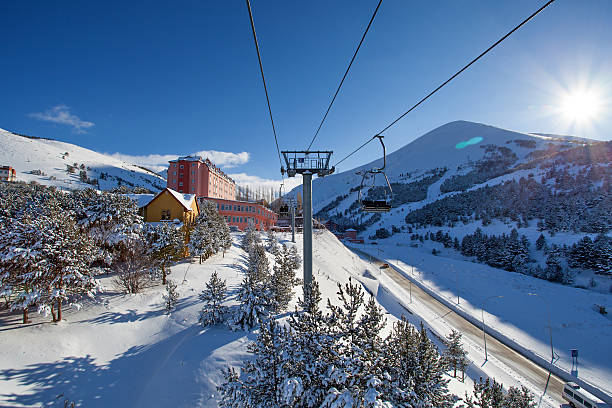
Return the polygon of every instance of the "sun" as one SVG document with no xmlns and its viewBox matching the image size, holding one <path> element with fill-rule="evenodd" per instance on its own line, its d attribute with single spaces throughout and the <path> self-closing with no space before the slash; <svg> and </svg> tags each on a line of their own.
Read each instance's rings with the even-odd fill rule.
<svg viewBox="0 0 612 408">
<path fill-rule="evenodd" d="M 596 92 L 588 90 L 575 90 L 567 93 L 561 100 L 560 111 L 566 118 L 573 122 L 589 122 L 597 119 L 601 112 L 602 104 L 602 100 Z"/>
</svg>

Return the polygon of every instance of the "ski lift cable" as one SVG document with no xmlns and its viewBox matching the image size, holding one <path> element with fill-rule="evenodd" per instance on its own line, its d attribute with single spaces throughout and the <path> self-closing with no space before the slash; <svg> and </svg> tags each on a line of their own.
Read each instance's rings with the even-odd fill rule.
<svg viewBox="0 0 612 408">
<path fill-rule="evenodd" d="M 263 84 L 271 123 L 273 132 L 274 139 L 279 161 L 282 168 L 282 163 L 278 140 L 272 113 L 271 106 L 264 73 L 256 32 L 250 2 L 250 0 L 246 0 L 246 4 L 248 9 L 251 27 L 254 41 L 257 53 L 258 60 Z M 284 177 L 281 172 L 282 181 L 284 184 Z"/>
<path fill-rule="evenodd" d="M 311 141 L 306 150 L 309 151 L 316 139 L 333 105 L 335 100 L 338 95 L 352 65 L 369 30 L 383 0 L 379 0 L 378 4 L 375 9 L 371 18 L 351 59 L 345 72 L 325 113 Z"/>
<path fill-rule="evenodd" d="M 472 65 L 506 39 L 556 0 L 550 0 L 542 6 L 519 24 L 493 44 L 444 82 L 419 101 L 409 109 L 401 115 L 370 139 L 336 163 L 335 166 L 346 160 L 373 140 L 379 135 L 389 129 L 404 117 L 436 93 L 442 88 L 466 70 Z"/>
</svg>

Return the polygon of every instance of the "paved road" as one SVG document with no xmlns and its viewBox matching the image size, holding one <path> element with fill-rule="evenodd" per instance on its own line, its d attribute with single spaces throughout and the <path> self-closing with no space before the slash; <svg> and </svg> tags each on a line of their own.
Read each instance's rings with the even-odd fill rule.
<svg viewBox="0 0 612 408">
<path fill-rule="evenodd" d="M 561 397 L 564 381 L 553 374 L 549 376 L 549 371 L 541 367 L 487 334 L 487 350 L 489 355 L 494 355 L 498 360 L 537 387 L 542 391 L 546 389 L 546 394 L 561 405 L 564 401 Z M 483 340 L 482 328 L 475 326 L 421 289 L 413 283 L 412 288 L 412 296 L 426 306 L 456 329 L 462 332 L 463 336 L 478 344 L 482 344 Z M 379 269 L 392 279 L 408 293 L 410 289 L 410 280 L 404 275 L 393 268 Z M 371 259 L 370 255 L 351 247 L 351 249 Z M 374 264 L 380 267 L 384 263 L 375 259 Z"/>
</svg>

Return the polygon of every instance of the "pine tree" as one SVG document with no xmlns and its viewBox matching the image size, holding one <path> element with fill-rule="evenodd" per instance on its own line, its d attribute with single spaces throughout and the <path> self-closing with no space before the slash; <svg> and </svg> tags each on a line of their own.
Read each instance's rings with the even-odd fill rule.
<svg viewBox="0 0 612 408">
<path fill-rule="evenodd" d="M 222 322 L 227 312 L 227 307 L 222 305 L 222 304 L 225 299 L 227 287 L 226 286 L 226 281 L 219 278 L 216 271 L 214 271 L 210 279 L 206 284 L 205 288 L 198 297 L 205 303 L 200 313 L 199 321 L 202 326 L 214 325 Z"/>
<path fill-rule="evenodd" d="M 166 286 L 166 294 L 163 296 L 165 308 L 166 313 L 169 314 L 175 309 L 178 302 L 179 294 L 177 290 L 177 286 L 175 282 L 171 280 L 168 280 Z"/>
<path fill-rule="evenodd" d="M 151 232 L 150 237 L 153 243 L 153 257 L 162 274 L 162 284 L 165 285 L 167 276 L 170 274 L 170 265 L 184 257 L 185 253 L 185 232 L 184 227 L 173 223 L 163 222 L 154 227 Z"/>
<path fill-rule="evenodd" d="M 267 320 L 271 313 L 274 307 L 271 298 L 270 289 L 270 277 L 269 266 L 266 254 L 265 248 L 258 244 L 254 244 L 249 254 L 245 276 L 241 285 L 237 296 L 239 303 L 237 311 L 230 324 L 234 328 L 250 329 Z"/>
<path fill-rule="evenodd" d="M 313 279 L 312 283 L 305 288 L 304 298 L 299 300 L 297 310 L 289 317 L 289 325 L 291 329 L 291 334 L 287 348 L 290 353 L 288 369 L 288 378 L 293 378 L 296 385 L 287 396 L 293 398 L 295 407 L 312 407 L 321 405 L 325 397 L 327 390 L 326 381 L 329 364 L 334 362 L 338 356 L 334 348 L 334 338 L 332 337 L 323 312 L 320 308 L 321 296 L 318 283 Z"/>
<path fill-rule="evenodd" d="M 521 388 L 514 387 L 510 387 L 504 398 L 504 408 L 535 408 L 537 404 L 534 399 L 534 395 L 524 386 L 521 386 Z"/>
<path fill-rule="evenodd" d="M 276 236 L 273 231 L 270 228 L 267 232 L 267 237 L 268 243 L 266 249 L 271 253 L 275 255 L 277 255 L 276 254 L 278 250 L 278 240 Z"/>
<path fill-rule="evenodd" d="M 252 246 L 256 244 L 260 244 L 261 240 L 258 232 L 254 229 L 252 224 L 249 224 L 245 230 L 242 241 L 242 248 L 247 252 L 251 251 Z"/>
<path fill-rule="evenodd" d="M 293 296 L 293 288 L 299 284 L 300 280 L 296 278 L 296 272 L 300 265 L 301 261 L 298 254 L 293 252 L 294 246 L 290 250 L 284 243 L 281 248 L 276 250 L 275 263 L 273 268 L 274 272 L 271 277 L 270 287 L 272 299 L 274 303 L 275 311 L 280 312 L 286 310 Z"/>
<path fill-rule="evenodd" d="M 453 369 L 453 377 L 456 377 L 457 369 L 462 370 L 462 382 L 464 379 L 464 368 L 470 363 L 467 359 L 467 354 L 461 342 L 462 334 L 456 330 L 452 330 L 450 334 L 446 338 L 445 344 L 447 348 L 442 355 L 446 366 Z"/>
<path fill-rule="evenodd" d="M 504 402 L 505 398 L 502 385 L 498 383 L 493 378 L 492 382 L 488 377 L 485 381 L 480 377 L 480 381 L 474 382 L 473 396 L 468 396 L 466 392 L 466 408 L 504 408 Z"/>
<path fill-rule="evenodd" d="M 547 246 L 545 236 L 542 234 L 540 234 L 540 235 L 536 241 L 536 249 L 539 250 L 546 250 Z"/>
<path fill-rule="evenodd" d="M 71 217 L 67 217 L 58 208 L 52 208 L 48 216 L 40 218 L 44 220 L 41 232 L 42 243 L 40 253 L 44 260 L 42 288 L 43 296 L 37 303 L 40 309 L 50 311 L 55 322 L 62 320 L 62 302 L 83 294 L 92 297 L 101 287 L 94 277 L 98 269 L 89 267 L 92 261 L 97 258 L 97 249 L 92 239 L 79 228 Z"/>
</svg>

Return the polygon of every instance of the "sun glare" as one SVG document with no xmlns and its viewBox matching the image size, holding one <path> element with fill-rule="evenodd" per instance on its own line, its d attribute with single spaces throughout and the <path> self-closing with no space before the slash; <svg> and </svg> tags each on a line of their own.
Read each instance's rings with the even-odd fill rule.
<svg viewBox="0 0 612 408">
<path fill-rule="evenodd" d="M 591 91 L 584 91 L 580 90 L 571 92 L 564 96 L 560 106 L 562 114 L 568 119 L 574 122 L 586 122 L 596 120 L 601 110 L 601 100 L 597 94 Z"/>
</svg>

